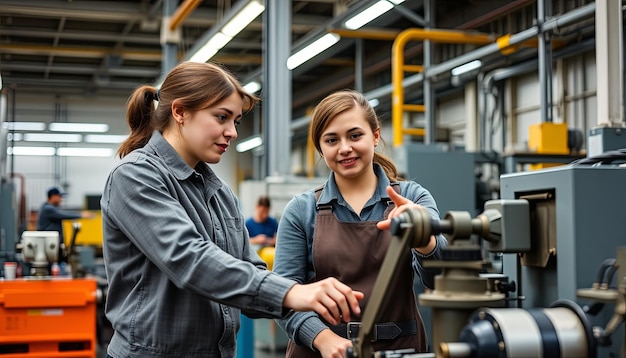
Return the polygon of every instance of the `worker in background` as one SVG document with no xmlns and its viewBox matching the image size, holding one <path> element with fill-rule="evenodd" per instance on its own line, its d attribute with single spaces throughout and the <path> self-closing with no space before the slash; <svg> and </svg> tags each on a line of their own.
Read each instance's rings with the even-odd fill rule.
<svg viewBox="0 0 626 358">
<path fill-rule="evenodd" d="M 266 196 L 262 196 L 258 198 L 253 216 L 246 220 L 245 224 L 250 236 L 250 243 L 259 249 L 266 247 L 274 247 L 275 245 L 276 235 L 278 226 L 278 222 L 274 217 L 270 216 L 270 199 Z"/>
<path fill-rule="evenodd" d="M 244 112 L 252 108 L 258 98 L 246 92 L 238 81 L 222 67 L 208 63 L 181 62 L 167 74 L 159 90 L 149 85 L 140 86 L 130 96 L 127 106 L 127 119 L 131 134 L 118 150 L 121 159 L 108 176 L 101 201 L 104 240 L 103 253 L 109 286 L 105 312 L 115 331 L 106 351 L 109 357 L 235 357 L 236 337 L 241 310 L 250 317 L 279 318 L 295 311 L 314 311 L 326 320 L 338 324 L 361 312 L 357 301 L 363 296 L 334 278 L 306 285 L 282 277 L 270 271 L 251 248 L 238 200 L 228 184 L 219 178 L 212 169 L 237 137 L 237 127 Z"/>
<path fill-rule="evenodd" d="M 39 231 L 57 231 L 59 234 L 59 262 L 67 262 L 67 255 L 65 254 L 64 241 L 64 237 L 62 221 L 67 219 L 92 218 L 93 214 L 88 211 L 77 212 L 73 211 L 66 211 L 59 208 L 62 202 L 63 198 L 66 194 L 58 187 L 52 187 L 47 192 L 47 201 L 43 203 L 39 211 L 38 216 L 36 229 Z"/>
<path fill-rule="evenodd" d="M 312 142 L 331 171 L 326 184 L 294 196 L 283 211 L 278 231 L 274 271 L 282 276 L 301 282 L 313 282 L 333 276 L 366 294 L 360 302 L 362 310 L 366 305 L 391 240 L 389 229 L 391 218 L 410 208 L 421 206 L 428 208 L 433 218 L 440 219 L 435 201 L 429 192 L 417 183 L 399 178 L 394 163 L 375 150 L 381 141 L 379 122 L 375 112 L 363 95 L 355 91 L 345 90 L 330 95 L 321 101 L 313 111 L 309 131 Z M 413 287 L 413 275 L 417 274 L 425 286 L 432 288 L 434 276 L 438 271 L 426 269 L 420 264 L 423 259 L 439 259 L 441 250 L 448 244 L 443 236 L 432 236 L 425 246 L 411 249 L 412 254 L 399 264 L 394 285 L 389 289 L 393 294 L 393 304 L 382 308 L 379 324 L 375 327 L 373 347 L 376 351 L 411 348 L 424 353 L 427 349 L 425 329 L 417 307 Z M 290 337 L 286 357 L 296 358 L 321 357 L 343 357 L 352 343 L 348 331 L 358 336 L 358 330 L 347 329 L 346 324 L 337 325 L 312 312 L 298 312 L 278 322 Z"/>
</svg>

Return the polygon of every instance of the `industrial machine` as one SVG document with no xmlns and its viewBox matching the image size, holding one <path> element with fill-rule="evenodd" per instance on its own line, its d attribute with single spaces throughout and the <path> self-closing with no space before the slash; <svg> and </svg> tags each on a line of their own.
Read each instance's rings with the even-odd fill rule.
<svg viewBox="0 0 626 358">
<path fill-rule="evenodd" d="M 617 189 L 626 181 L 626 169 L 616 166 L 573 165 L 551 169 L 502 176 L 502 199 L 487 202 L 483 212 L 475 217 L 468 212 L 449 211 L 442 220 L 432 220 L 427 211 L 422 209 L 408 210 L 392 221 L 392 241 L 369 302 L 364 312 L 359 333 L 348 353 L 350 357 L 625 357 L 623 323 L 626 312 L 626 248 L 617 248 L 623 240 L 622 222 L 626 197 L 626 191 Z M 419 304 L 433 309 L 431 353 L 415 353 L 409 349 L 385 352 L 374 352 L 370 343 L 380 308 L 391 303 L 387 287 L 393 276 L 399 258 L 409 252 L 408 248 L 423 246 L 432 234 L 444 234 L 450 242 L 440 261 L 423 263 L 428 267 L 439 267 L 443 271 L 436 277 L 434 290 L 419 295 Z M 485 258 L 483 245 L 490 252 L 502 253 L 503 258 L 503 272 L 496 272 Z M 616 288 L 610 288 L 616 271 Z"/>
<path fill-rule="evenodd" d="M 69 275 L 51 276 L 48 268 L 50 263 L 57 263 L 59 252 L 58 247 L 59 241 L 57 232 L 41 231 L 24 231 L 21 242 L 23 261 L 32 265 L 32 275 L 14 279 L 0 279 L 0 351 L 0 355 L 7 358 L 38 357 L 75 357 L 96 358 L 96 307 L 99 299 L 97 281 L 93 278 L 73 278 Z"/>
</svg>

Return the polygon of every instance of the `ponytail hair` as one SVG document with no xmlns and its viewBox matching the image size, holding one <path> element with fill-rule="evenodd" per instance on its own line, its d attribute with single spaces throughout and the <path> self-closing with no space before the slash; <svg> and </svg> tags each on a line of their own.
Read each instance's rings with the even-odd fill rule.
<svg viewBox="0 0 626 358">
<path fill-rule="evenodd" d="M 365 119 L 373 133 L 381 127 L 377 116 L 374 110 L 365 97 L 360 92 L 353 90 L 343 90 L 331 94 L 323 99 L 315 108 L 313 112 L 309 128 L 309 134 L 314 145 L 317 151 L 321 154 L 320 140 L 323 133 L 333 119 L 342 113 L 357 107 L 361 109 Z M 374 152 L 373 162 L 380 165 L 391 182 L 400 180 L 396 166 L 388 157 L 378 152 Z"/>
<path fill-rule="evenodd" d="M 117 154 L 123 157 L 133 151 L 146 145 L 155 130 L 162 132 L 168 127 L 173 120 L 171 109 L 174 100 L 178 100 L 186 111 L 195 112 L 208 108 L 236 93 L 240 95 L 243 101 L 243 111 L 246 112 L 252 109 L 258 100 L 256 96 L 247 92 L 233 75 L 218 65 L 210 63 L 182 62 L 176 66 L 168 73 L 159 90 L 152 86 L 146 85 L 137 88 L 130 97 L 127 103 L 127 121 L 130 128 L 130 136 L 121 144 Z"/>
<path fill-rule="evenodd" d="M 127 110 L 126 119 L 130 129 L 130 135 L 120 146 L 117 153 L 120 157 L 124 157 L 135 149 L 145 146 L 149 140 L 154 130 L 151 121 L 155 108 L 154 100 L 157 100 L 157 92 L 156 88 L 148 85 L 144 85 L 136 89 L 127 101 Z"/>
<path fill-rule="evenodd" d="M 386 175 L 391 182 L 399 181 L 403 180 L 399 175 L 397 169 L 395 165 L 391 160 L 391 159 L 384 155 L 378 152 L 374 152 L 373 162 L 379 164 L 383 169 Z"/>
</svg>

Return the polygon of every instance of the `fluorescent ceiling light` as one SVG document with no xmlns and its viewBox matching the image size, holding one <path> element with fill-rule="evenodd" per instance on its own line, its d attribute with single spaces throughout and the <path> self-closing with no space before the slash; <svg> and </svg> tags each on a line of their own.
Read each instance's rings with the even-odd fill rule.
<svg viewBox="0 0 626 358">
<path fill-rule="evenodd" d="M 120 143 L 127 139 L 129 137 L 126 135 L 96 135 L 90 134 L 84 136 L 84 141 L 90 143 Z"/>
<path fill-rule="evenodd" d="M 193 62 L 198 62 L 203 63 L 208 61 L 212 57 L 232 39 L 232 38 L 219 32 L 218 32 L 197 51 L 193 55 L 188 61 Z"/>
<path fill-rule="evenodd" d="M 69 156 L 92 157 L 109 157 L 113 156 L 113 149 L 109 148 L 101 148 L 67 147 L 58 148 L 56 152 L 58 156 Z"/>
<path fill-rule="evenodd" d="M 9 130 L 20 131 L 41 131 L 45 130 L 45 123 L 41 122 L 6 122 L 2 124 L 4 128 Z"/>
<path fill-rule="evenodd" d="M 236 147 L 237 152 L 245 152 L 251 150 L 260 146 L 263 144 L 262 138 L 259 136 L 253 136 L 237 144 Z"/>
<path fill-rule="evenodd" d="M 403 0 L 380 0 L 356 15 L 347 20 L 344 25 L 347 29 L 354 30 L 358 29 L 370 22 L 376 18 L 382 15 L 394 7 L 395 6 L 405 1 Z"/>
<path fill-rule="evenodd" d="M 8 133 L 7 137 L 7 141 L 20 141 L 24 138 L 23 137 L 22 133 Z"/>
<path fill-rule="evenodd" d="M 24 141 L 45 142 L 80 142 L 82 139 L 82 135 L 78 134 L 62 134 L 40 133 L 25 133 L 23 139 Z"/>
<path fill-rule="evenodd" d="M 256 0 L 251 0 L 224 25 L 219 32 L 217 32 L 187 60 L 191 62 L 199 62 L 203 63 L 208 61 L 212 57 L 241 31 L 249 25 L 253 21 L 264 11 L 265 7 L 262 3 Z"/>
<path fill-rule="evenodd" d="M 94 123 L 71 123 L 65 122 L 61 123 L 57 122 L 49 123 L 48 129 L 51 131 L 60 132 L 92 132 L 101 133 L 106 132 L 110 129 L 108 124 Z"/>
<path fill-rule="evenodd" d="M 244 90 L 249 93 L 254 93 L 258 92 L 261 88 L 261 84 L 260 83 L 255 81 L 252 81 L 243 86 Z"/>
<path fill-rule="evenodd" d="M 289 57 L 287 61 L 287 66 L 289 70 L 292 70 L 315 56 L 320 53 L 332 46 L 340 40 L 340 36 L 336 34 L 332 33 L 328 33 L 323 36 L 297 52 Z"/>
<path fill-rule="evenodd" d="M 239 12 L 222 28 L 221 32 L 227 36 L 234 37 L 260 15 L 265 9 L 264 5 L 256 1 L 251 1 Z"/>
<path fill-rule="evenodd" d="M 378 99 L 377 98 L 373 98 L 375 99 L 372 99 L 368 101 L 371 107 L 373 108 L 377 107 L 380 103 Z"/>
<path fill-rule="evenodd" d="M 9 147 L 6 154 L 13 155 L 36 156 L 53 156 L 55 153 L 55 148 L 51 147 Z"/>
<path fill-rule="evenodd" d="M 452 75 L 455 76 L 461 75 L 474 70 L 480 68 L 482 64 L 480 60 L 475 60 L 470 62 L 452 69 L 451 72 Z"/>
</svg>

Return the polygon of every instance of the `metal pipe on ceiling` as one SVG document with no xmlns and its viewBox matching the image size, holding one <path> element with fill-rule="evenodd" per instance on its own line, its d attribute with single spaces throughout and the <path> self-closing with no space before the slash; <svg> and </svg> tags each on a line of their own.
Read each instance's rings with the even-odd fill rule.
<svg viewBox="0 0 626 358">
<path fill-rule="evenodd" d="M 170 19 L 169 28 L 172 31 L 176 30 L 195 8 L 203 1 L 201 0 L 185 0 L 175 11 Z"/>
<path fill-rule="evenodd" d="M 426 76 L 430 78 L 447 72 L 454 68 L 474 60 L 480 59 L 511 47 L 523 44 L 526 41 L 536 37 L 542 31 L 551 31 L 556 30 L 561 27 L 569 25 L 586 18 L 593 16 L 595 13 L 595 3 L 591 3 L 583 6 L 559 16 L 551 18 L 545 21 L 541 29 L 537 26 L 528 29 L 506 37 L 501 37 L 507 41 L 500 41 L 469 52 L 463 55 L 437 65 L 433 66 L 427 71 Z"/>
<path fill-rule="evenodd" d="M 457 30 L 470 30 L 482 25 L 494 19 L 508 14 L 536 1 L 537 0 L 518 0 L 498 8 L 485 14 L 479 18 L 473 19 L 456 27 Z M 308 91 L 306 97 L 300 96 L 294 99 L 293 107 L 301 106 L 304 103 L 310 102 L 312 98 L 317 98 L 336 89 L 349 85 L 354 76 L 350 74 L 322 88 L 312 91 Z M 387 68 L 391 65 L 391 60 L 389 56 L 388 58 L 371 65 L 364 69 L 364 74 L 375 74 Z M 392 84 L 385 85 L 373 90 L 371 98 L 375 98 L 388 95 L 392 92 Z M 423 46 L 421 43 L 406 50 L 406 56 L 413 56 L 423 50 Z M 422 82 L 422 73 L 404 80 L 405 85 L 411 85 Z M 367 30 L 358 30 L 357 36 L 369 36 Z M 381 37 L 388 37 L 385 34 Z M 257 75 L 255 72 L 252 77 Z"/>
<path fill-rule="evenodd" d="M 403 113 L 410 108 L 417 108 L 414 106 L 409 106 L 404 103 L 404 87 L 402 83 L 405 72 L 411 71 L 415 72 L 420 69 L 410 65 L 405 65 L 404 52 L 407 43 L 411 41 L 428 41 L 440 43 L 479 44 L 483 45 L 494 42 L 495 36 L 477 33 L 469 33 L 462 31 L 452 30 L 411 28 L 400 33 L 394 42 L 392 48 L 392 82 L 393 86 L 392 99 L 392 116 L 393 142 L 394 146 L 398 146 L 402 144 L 405 132 L 403 124 Z M 430 135 L 434 132 L 434 125 L 430 126 L 426 125 L 425 143 L 429 144 Z M 426 95 L 424 101 L 427 110 L 434 105 L 432 100 L 427 100 Z M 425 61 L 424 66 L 427 70 L 432 67 Z M 431 132 L 428 127 L 433 127 Z M 421 106 L 417 111 L 421 111 Z"/>
<path fill-rule="evenodd" d="M 500 38 L 506 40 L 484 46 L 453 59 L 431 67 L 427 72 L 427 76 L 432 77 L 445 73 L 456 67 L 474 60 L 480 59 L 506 49 L 511 46 L 520 45 L 538 35 L 539 29 L 535 26 L 516 34 Z M 554 31 L 561 27 L 570 25 L 576 22 L 587 18 L 595 14 L 595 3 L 590 3 L 561 15 L 546 20 L 542 27 L 543 31 Z M 393 84 L 388 84 L 363 94 L 369 99 L 390 95 L 393 91 Z M 420 73 L 412 76 L 405 77 L 402 82 L 402 86 L 406 87 L 421 83 L 424 79 L 424 74 Z M 291 130 L 295 131 L 306 128 L 310 119 L 306 116 L 293 120 L 290 126 Z"/>
</svg>

